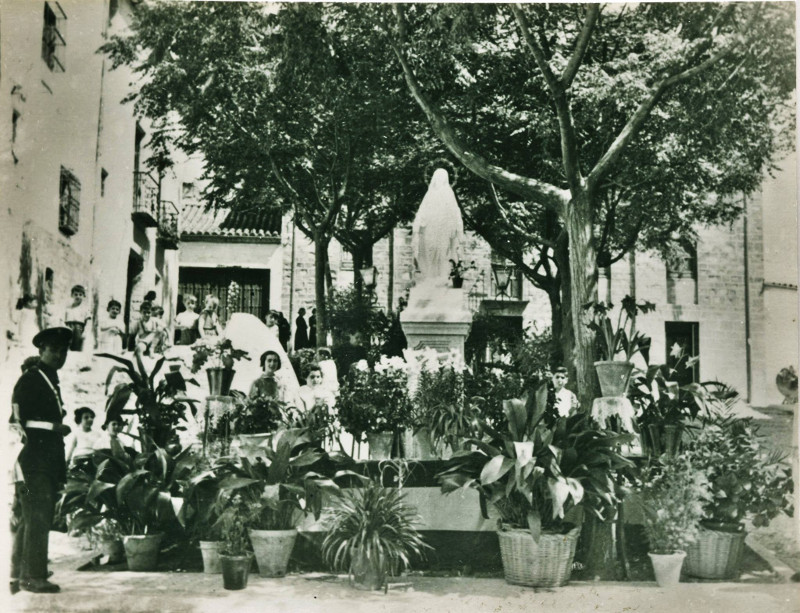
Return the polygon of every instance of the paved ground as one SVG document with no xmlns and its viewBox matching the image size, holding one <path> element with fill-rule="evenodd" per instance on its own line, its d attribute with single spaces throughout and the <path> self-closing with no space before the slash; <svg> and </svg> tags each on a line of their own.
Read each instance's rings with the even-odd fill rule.
<svg viewBox="0 0 800 613">
<path fill-rule="evenodd" d="M 71 571 L 57 573 L 63 592 L 57 595 L 17 594 L 5 610 L 26 611 L 190 612 L 301 611 L 331 613 L 335 611 L 426 612 L 487 611 L 508 613 L 545 610 L 549 613 L 594 611 L 689 612 L 733 612 L 796 613 L 800 608 L 800 592 L 796 584 L 684 583 L 673 589 L 660 589 L 653 583 L 597 583 L 575 582 L 561 588 L 544 590 L 509 585 L 500 579 L 411 577 L 409 587 L 391 588 L 387 594 L 360 592 L 348 586 L 345 578 L 326 575 L 291 575 L 282 579 L 267 579 L 252 575 L 246 591 L 224 591 L 220 575 L 161 573 L 99 573 Z"/>
<path fill-rule="evenodd" d="M 320 573 L 293 574 L 281 579 L 267 579 L 252 573 L 246 590 L 234 592 L 223 590 L 221 575 L 178 572 L 138 573 L 125 571 L 111 572 L 74 570 L 91 554 L 79 549 L 77 540 L 58 533 L 51 533 L 51 555 L 54 580 L 62 586 L 62 593 L 55 595 L 43 595 L 21 592 L 9 598 L 2 611 L 145 613 L 262 612 L 361 612 L 469 613 L 486 612 L 509 613 L 543 610 L 549 613 L 612 612 L 649 612 L 795 613 L 800 610 L 800 588 L 772 572 L 754 573 L 743 576 L 740 582 L 709 582 L 683 583 L 674 589 L 662 589 L 652 582 L 574 582 L 557 589 L 533 589 L 510 585 L 498 578 L 409 576 L 401 583 L 390 585 L 388 592 L 362 592 L 349 587 L 346 577 Z"/>
</svg>

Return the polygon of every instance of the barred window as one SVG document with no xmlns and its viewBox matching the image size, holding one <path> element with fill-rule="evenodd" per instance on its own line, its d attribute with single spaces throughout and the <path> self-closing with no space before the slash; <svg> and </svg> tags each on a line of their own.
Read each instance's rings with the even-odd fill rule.
<svg viewBox="0 0 800 613">
<path fill-rule="evenodd" d="M 81 187 L 80 182 L 72 172 L 61 166 L 60 183 L 59 230 L 68 237 L 78 232 Z"/>
<path fill-rule="evenodd" d="M 42 57 L 50 70 L 54 72 L 65 72 L 66 22 L 66 16 L 58 2 L 44 2 L 44 24 L 42 42 Z"/>
</svg>

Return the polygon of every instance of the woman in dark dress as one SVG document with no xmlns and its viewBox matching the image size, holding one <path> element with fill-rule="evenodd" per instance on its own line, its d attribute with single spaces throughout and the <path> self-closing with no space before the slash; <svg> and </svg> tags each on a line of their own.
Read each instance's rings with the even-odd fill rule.
<svg viewBox="0 0 800 613">
<path fill-rule="evenodd" d="M 316 308 L 312 308 L 311 314 L 309 318 L 309 346 L 315 348 L 316 348 L 317 344 L 316 331 Z"/>
<path fill-rule="evenodd" d="M 305 320 L 305 314 L 306 312 L 304 308 L 300 308 L 295 323 L 294 349 L 299 350 L 308 347 L 309 343 L 307 330 L 308 326 Z"/>
</svg>

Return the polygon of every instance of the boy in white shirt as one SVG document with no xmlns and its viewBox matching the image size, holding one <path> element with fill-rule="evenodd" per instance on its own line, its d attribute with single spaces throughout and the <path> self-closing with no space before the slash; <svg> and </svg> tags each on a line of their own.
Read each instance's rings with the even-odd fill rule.
<svg viewBox="0 0 800 613">
<path fill-rule="evenodd" d="M 564 367 L 557 367 L 552 376 L 552 380 L 555 391 L 555 407 L 558 413 L 559 417 L 566 417 L 575 413 L 579 407 L 579 403 L 576 395 L 570 390 L 565 387 L 568 380 L 568 370 Z"/>
</svg>

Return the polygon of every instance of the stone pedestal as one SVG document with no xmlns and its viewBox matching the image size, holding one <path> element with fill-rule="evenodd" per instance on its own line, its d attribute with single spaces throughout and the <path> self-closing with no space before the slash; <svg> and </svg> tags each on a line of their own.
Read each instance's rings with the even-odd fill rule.
<svg viewBox="0 0 800 613">
<path fill-rule="evenodd" d="M 441 352 L 457 351 L 463 359 L 464 353 L 464 341 L 469 332 L 473 316 L 466 308 L 464 290 L 446 285 L 444 281 L 434 282 L 428 281 L 411 289 L 407 306 L 400 315 L 400 321 L 410 349 L 433 348 Z"/>
</svg>

